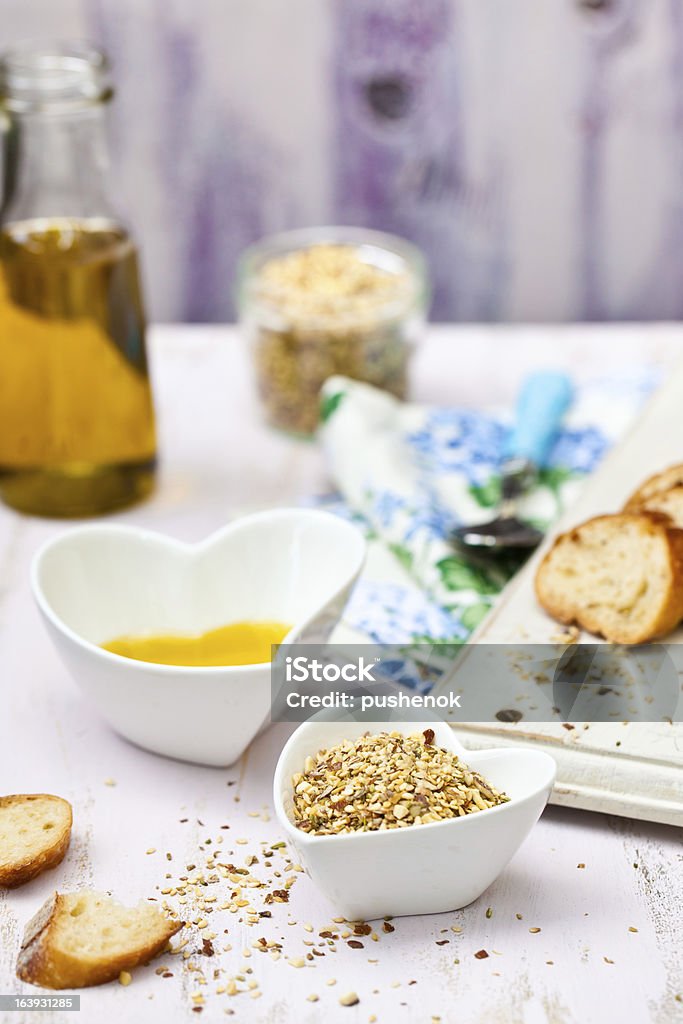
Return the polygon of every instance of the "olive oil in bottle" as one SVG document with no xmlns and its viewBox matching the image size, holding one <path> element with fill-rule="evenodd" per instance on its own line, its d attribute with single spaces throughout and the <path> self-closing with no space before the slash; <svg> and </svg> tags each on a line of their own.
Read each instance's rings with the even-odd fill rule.
<svg viewBox="0 0 683 1024">
<path fill-rule="evenodd" d="M 0 214 L 0 494 L 5 502 L 23 512 L 57 516 L 80 516 L 108 512 L 144 497 L 153 488 L 155 451 L 154 416 L 145 345 L 145 329 L 135 244 L 108 200 L 106 185 L 106 151 L 102 108 L 112 94 L 105 57 L 86 46 L 54 44 L 41 48 L 30 47 L 7 53 L 0 63 L 0 100 L 10 126 L 5 139 L 5 193 Z"/>
<path fill-rule="evenodd" d="M 88 514 L 125 503 L 150 491 L 155 447 L 154 421 L 144 342 L 144 322 L 139 295 L 136 250 L 123 230 L 108 221 L 55 219 L 8 223 L 0 232 L 0 486 L 7 502 L 26 511 L 44 510 L 49 514 Z"/>
</svg>

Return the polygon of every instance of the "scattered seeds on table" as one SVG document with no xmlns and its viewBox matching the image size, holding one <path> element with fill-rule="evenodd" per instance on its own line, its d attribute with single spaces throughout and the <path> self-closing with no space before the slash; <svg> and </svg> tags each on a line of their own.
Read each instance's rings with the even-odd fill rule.
<svg viewBox="0 0 683 1024">
<path fill-rule="evenodd" d="M 287 921 L 287 910 L 265 909 L 270 905 L 288 903 L 290 891 L 304 869 L 291 856 L 285 841 L 271 842 L 250 837 L 248 841 L 259 853 L 245 856 L 237 840 L 229 841 L 227 831 L 212 835 L 204 831 L 190 858 L 177 851 L 162 853 L 164 869 L 156 886 L 163 909 L 181 916 L 186 922 L 186 936 L 168 949 L 167 957 L 175 957 L 175 970 L 168 970 L 165 964 L 157 969 L 157 974 L 166 980 L 181 975 L 190 986 L 191 1009 L 196 1013 L 218 1000 L 229 1002 L 235 997 L 259 999 L 263 993 L 257 979 L 258 963 L 249 967 L 254 951 L 298 969 L 317 966 L 318 959 L 338 952 L 344 933 L 352 949 L 362 950 L 367 939 L 379 942 L 381 937 L 367 922 L 336 917 L 332 925 L 303 921 L 299 926 L 305 934 L 287 929 L 290 937 L 285 942 L 280 933 L 285 923 L 296 925 L 295 917 Z M 250 926 L 258 927 L 254 939 L 245 946 L 234 946 L 223 937 Z M 383 921 L 385 936 L 395 930 L 388 918 Z M 262 934 L 260 928 L 276 927 L 279 931 Z M 127 971 L 121 974 L 121 984 L 128 984 Z M 241 955 L 245 960 L 235 964 L 234 955 Z M 310 1002 L 318 1001 L 317 993 L 311 993 Z M 329 978 L 327 986 L 336 985 L 336 979 Z M 203 830 L 209 827 L 196 820 Z"/>
</svg>

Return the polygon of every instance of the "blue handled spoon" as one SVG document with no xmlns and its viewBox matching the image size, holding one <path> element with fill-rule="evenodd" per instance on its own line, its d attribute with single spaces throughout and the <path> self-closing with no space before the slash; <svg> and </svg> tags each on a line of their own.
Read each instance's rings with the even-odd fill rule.
<svg viewBox="0 0 683 1024">
<path fill-rule="evenodd" d="M 538 546 L 543 536 L 542 532 L 520 519 L 517 513 L 518 500 L 534 482 L 550 451 L 558 429 L 571 402 L 572 390 L 570 379 L 563 373 L 545 371 L 535 373 L 526 379 L 518 396 L 515 424 L 506 443 L 501 471 L 501 501 L 495 518 L 482 524 L 458 527 L 450 535 L 462 547 L 500 551 L 508 549 L 528 549 Z"/>
</svg>

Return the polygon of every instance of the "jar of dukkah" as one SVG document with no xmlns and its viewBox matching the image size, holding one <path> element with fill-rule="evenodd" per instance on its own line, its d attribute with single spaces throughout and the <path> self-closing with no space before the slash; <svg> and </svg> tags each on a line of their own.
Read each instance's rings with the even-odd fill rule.
<svg viewBox="0 0 683 1024">
<path fill-rule="evenodd" d="M 416 247 L 397 237 L 360 228 L 322 227 L 274 235 L 250 247 L 242 257 L 239 278 L 240 316 L 254 355 L 257 386 L 270 424 L 296 434 L 308 435 L 315 430 L 319 417 L 320 388 L 328 377 L 340 374 L 381 388 L 400 398 L 406 397 L 409 356 L 424 324 L 428 299 L 428 290 L 424 260 Z"/>
</svg>

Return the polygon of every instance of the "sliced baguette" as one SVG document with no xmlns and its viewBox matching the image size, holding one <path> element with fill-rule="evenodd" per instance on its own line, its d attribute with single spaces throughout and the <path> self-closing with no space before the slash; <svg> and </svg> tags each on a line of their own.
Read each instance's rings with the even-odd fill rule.
<svg viewBox="0 0 683 1024">
<path fill-rule="evenodd" d="M 64 857 L 70 842 L 72 823 L 72 806 L 60 797 L 47 794 L 25 794 L 0 797 L 0 888 L 13 888 L 28 882 L 42 872 L 59 864 Z"/>
<path fill-rule="evenodd" d="M 624 506 L 624 511 L 636 511 L 643 507 L 646 501 L 656 495 L 683 485 L 683 464 L 676 464 L 651 476 L 633 493 Z"/>
<path fill-rule="evenodd" d="M 66 894 L 55 893 L 27 924 L 17 963 L 17 975 L 21 980 L 44 987 L 55 989 L 88 987 L 115 980 L 121 972 L 146 963 L 161 952 L 184 923 L 167 917 L 151 903 L 142 901 L 134 908 L 124 907 L 107 894 L 89 890 Z"/>
<path fill-rule="evenodd" d="M 576 625 L 615 643 L 634 644 L 646 642 L 671 631 L 683 619 L 683 531 L 671 528 L 666 517 L 650 513 L 620 513 L 596 517 L 559 536 L 538 569 L 535 584 L 538 599 L 547 612 L 562 623 Z"/>
<path fill-rule="evenodd" d="M 683 484 L 678 484 L 668 489 L 643 498 L 636 504 L 632 498 L 628 506 L 628 511 L 641 511 L 654 512 L 666 515 L 675 527 L 683 529 Z"/>
</svg>

